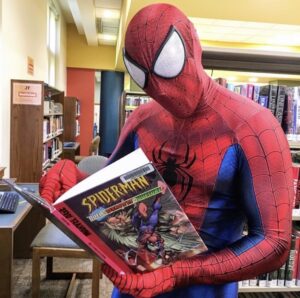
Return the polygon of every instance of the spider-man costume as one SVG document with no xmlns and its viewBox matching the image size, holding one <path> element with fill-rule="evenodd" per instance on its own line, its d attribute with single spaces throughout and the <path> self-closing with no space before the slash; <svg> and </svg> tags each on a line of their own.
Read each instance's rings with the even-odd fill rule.
<svg viewBox="0 0 300 298">
<path fill-rule="evenodd" d="M 137 84 L 154 99 L 151 103 L 144 105 L 137 109 L 127 121 L 122 132 L 117 146 L 111 157 L 110 163 L 140 146 L 158 168 L 188 216 L 209 248 L 208 252 L 189 259 L 182 260 L 149 273 L 120 275 L 107 266 L 104 267 L 104 272 L 116 286 L 112 297 L 182 297 L 231 298 L 237 296 L 237 281 L 250 278 L 265 272 L 270 272 L 280 267 L 286 260 L 289 249 L 291 234 L 291 206 L 293 191 L 291 160 L 289 146 L 278 122 L 269 111 L 248 99 L 231 92 L 215 83 L 204 71 L 201 64 L 201 49 L 195 29 L 185 15 L 173 6 L 166 4 L 156 4 L 145 7 L 137 13 L 128 26 L 125 40 L 124 61 L 128 71 Z M 44 182 L 44 196 L 52 199 L 50 183 Z M 242 238 L 242 232 L 247 221 L 248 234 Z"/>
</svg>

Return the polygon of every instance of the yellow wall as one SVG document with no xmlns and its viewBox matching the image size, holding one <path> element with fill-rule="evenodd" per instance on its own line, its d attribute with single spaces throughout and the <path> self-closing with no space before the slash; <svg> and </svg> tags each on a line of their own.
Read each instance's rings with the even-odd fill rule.
<svg viewBox="0 0 300 298">
<path fill-rule="evenodd" d="M 10 137 L 10 83 L 11 79 L 17 79 L 38 80 L 47 81 L 48 68 L 47 39 L 47 21 L 48 5 L 46 0 L 28 0 L 24 1 L 16 0 L 10 0 L 8 1 L 1 1 L 0 6 L 2 6 L 0 10 L 0 45 L 1 49 L 0 62 L 0 141 L 0 165 L 9 167 Z M 61 44 L 60 53 L 57 66 L 57 82 L 55 87 L 65 91 L 66 83 L 66 66 L 65 62 L 66 48 L 66 27 L 64 19 L 60 17 L 60 38 Z M 28 56 L 34 59 L 34 75 L 27 74 L 27 58 Z M 4 173 L 9 176 L 9 169 Z"/>
<path fill-rule="evenodd" d="M 295 24 L 300 25 L 300 19 L 299 15 L 300 7 L 300 0 L 228 0 L 224 1 L 220 0 L 163 0 L 165 1 L 157 0 L 131 0 L 132 5 L 130 10 L 129 19 L 141 8 L 152 3 L 159 3 L 163 2 L 172 4 L 183 10 L 187 16 L 195 17 L 221 19 L 247 21 L 266 22 L 284 24 Z"/>
<path fill-rule="evenodd" d="M 67 29 L 67 67 L 72 67 L 93 69 L 104 70 L 115 70 L 115 46 L 88 46 L 84 35 L 79 35 L 76 26 L 73 24 L 68 24 Z"/>
</svg>

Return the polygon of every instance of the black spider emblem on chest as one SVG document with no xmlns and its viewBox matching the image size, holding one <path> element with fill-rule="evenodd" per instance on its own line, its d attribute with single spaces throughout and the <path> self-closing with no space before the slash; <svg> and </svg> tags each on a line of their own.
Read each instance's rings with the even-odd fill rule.
<svg viewBox="0 0 300 298">
<path fill-rule="evenodd" d="M 196 159 L 196 153 L 191 153 L 190 148 L 188 144 L 186 144 L 186 148 L 182 160 L 176 159 L 175 157 L 169 156 L 163 160 L 163 149 L 167 142 L 164 142 L 158 150 L 152 149 L 152 157 L 156 167 L 163 177 L 167 184 L 172 187 L 176 185 L 180 185 L 180 197 L 177 198 L 179 202 L 184 200 L 190 191 L 193 184 L 193 177 L 189 174 L 187 170 L 193 165 Z"/>
</svg>

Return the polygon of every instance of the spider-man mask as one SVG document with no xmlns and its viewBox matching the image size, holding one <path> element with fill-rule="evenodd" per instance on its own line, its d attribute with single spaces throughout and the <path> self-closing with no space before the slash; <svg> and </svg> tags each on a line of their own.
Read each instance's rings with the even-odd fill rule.
<svg viewBox="0 0 300 298">
<path fill-rule="evenodd" d="M 185 118 L 190 116 L 195 112 L 208 85 L 209 80 L 202 68 L 201 61 L 201 56 L 202 52 L 197 34 L 193 25 L 184 14 L 175 7 L 168 4 L 153 4 L 142 9 L 134 16 L 128 26 L 125 39 L 125 48 L 123 52 L 124 62 L 129 73 L 135 82 L 148 94 L 172 114 L 180 118 Z"/>
</svg>

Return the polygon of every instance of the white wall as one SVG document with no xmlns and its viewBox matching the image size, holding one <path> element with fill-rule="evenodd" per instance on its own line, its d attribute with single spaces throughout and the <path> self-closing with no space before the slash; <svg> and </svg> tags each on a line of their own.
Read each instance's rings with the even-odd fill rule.
<svg viewBox="0 0 300 298">
<path fill-rule="evenodd" d="M 44 0 L 28 0 L 24 1 L 16 0 L 0 0 L 0 57 L 2 65 L 0 63 L 0 148 L 0 165 L 8 167 L 4 175 L 9 176 L 10 128 L 10 79 L 41 80 L 47 82 L 48 67 L 47 48 L 47 19 L 48 3 Z M 56 87 L 61 90 L 65 90 L 66 86 L 66 25 L 64 20 L 60 17 L 60 38 L 61 44 L 58 65 Z M 28 56 L 34 59 L 34 75 L 27 74 L 27 58 Z"/>
</svg>

